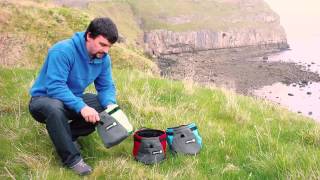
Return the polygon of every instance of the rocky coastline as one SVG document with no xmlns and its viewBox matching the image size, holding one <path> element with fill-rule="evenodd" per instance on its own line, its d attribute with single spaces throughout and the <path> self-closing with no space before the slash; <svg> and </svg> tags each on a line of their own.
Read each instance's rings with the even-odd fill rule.
<svg viewBox="0 0 320 180">
<path fill-rule="evenodd" d="M 190 80 L 202 84 L 228 88 L 242 94 L 249 95 L 253 95 L 252 90 L 257 89 L 264 86 L 271 85 L 277 82 L 281 82 L 288 85 L 293 83 L 305 85 L 311 82 L 319 82 L 320 78 L 318 74 L 308 71 L 304 66 L 295 64 L 278 61 L 269 61 L 268 56 L 276 52 L 282 51 L 279 49 L 274 49 L 275 45 L 271 45 L 270 48 L 262 48 L 258 46 L 251 46 L 236 48 L 229 48 L 195 52 L 191 53 L 170 54 L 160 56 L 156 58 L 161 71 L 161 75 L 176 80 Z"/>
</svg>

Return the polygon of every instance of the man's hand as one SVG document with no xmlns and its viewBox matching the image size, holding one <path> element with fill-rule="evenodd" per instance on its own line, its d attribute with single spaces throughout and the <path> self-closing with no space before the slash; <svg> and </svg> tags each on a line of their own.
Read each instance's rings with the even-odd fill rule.
<svg viewBox="0 0 320 180">
<path fill-rule="evenodd" d="M 88 106 L 85 106 L 85 107 L 81 109 L 81 114 L 83 117 L 87 122 L 96 123 L 96 122 L 101 120 L 100 119 L 98 112 L 94 109 Z"/>
</svg>

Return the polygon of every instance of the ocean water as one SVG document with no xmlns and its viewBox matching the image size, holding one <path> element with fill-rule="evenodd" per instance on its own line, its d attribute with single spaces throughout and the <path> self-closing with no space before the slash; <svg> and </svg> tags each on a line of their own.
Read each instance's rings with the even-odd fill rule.
<svg viewBox="0 0 320 180">
<path fill-rule="evenodd" d="M 281 24 L 285 29 L 287 36 L 288 42 L 290 46 L 290 50 L 279 53 L 269 56 L 269 61 L 277 61 L 292 62 L 302 66 L 305 70 L 314 72 L 320 74 L 320 0 L 307 0 L 303 1 L 299 0 L 265 0 L 276 13 L 279 14 Z M 257 96 L 265 98 L 275 102 L 287 108 L 292 111 L 296 112 L 314 119 L 318 122 L 320 122 L 320 113 L 319 109 L 320 105 L 320 82 L 309 82 L 302 85 L 298 83 L 287 85 L 280 83 L 276 83 L 270 86 L 266 86 L 256 90 L 254 92 Z"/>
</svg>

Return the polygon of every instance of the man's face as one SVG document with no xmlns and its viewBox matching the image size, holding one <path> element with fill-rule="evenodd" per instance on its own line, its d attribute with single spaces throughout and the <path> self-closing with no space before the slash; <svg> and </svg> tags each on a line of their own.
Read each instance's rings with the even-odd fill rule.
<svg viewBox="0 0 320 180">
<path fill-rule="evenodd" d="M 108 53 L 109 50 L 112 45 L 108 40 L 101 35 L 96 36 L 98 37 L 92 38 L 90 37 L 88 32 L 87 37 L 86 46 L 89 53 L 91 57 L 95 58 L 99 58 L 99 59 L 104 57 L 106 53 Z"/>
</svg>

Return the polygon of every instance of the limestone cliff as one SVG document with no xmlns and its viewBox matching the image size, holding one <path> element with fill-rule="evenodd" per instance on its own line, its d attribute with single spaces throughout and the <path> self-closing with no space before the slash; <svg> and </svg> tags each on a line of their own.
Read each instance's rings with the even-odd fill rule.
<svg viewBox="0 0 320 180">
<path fill-rule="evenodd" d="M 144 36 L 145 48 L 146 52 L 152 55 L 159 56 L 167 54 L 171 54 L 218 49 L 225 48 L 243 47 L 250 46 L 257 46 L 261 48 L 275 49 L 275 50 L 288 48 L 288 46 L 285 32 L 280 23 L 279 16 L 272 11 L 262 0 L 250 0 L 246 1 L 238 0 L 223 0 L 224 3 L 236 9 L 223 16 L 220 16 L 219 20 L 224 27 L 224 28 L 208 26 L 208 28 L 203 25 L 197 29 L 180 31 L 164 29 L 151 29 L 145 32 Z M 180 24 L 193 23 L 193 21 L 200 21 L 205 18 L 194 15 L 187 16 L 162 17 L 166 23 L 175 25 Z M 206 16 L 208 23 L 211 19 L 217 21 L 216 16 Z"/>
<path fill-rule="evenodd" d="M 206 30 L 183 32 L 176 32 L 165 30 L 156 30 L 149 32 L 145 33 L 146 51 L 153 55 L 175 54 L 178 53 L 198 51 L 218 49 L 225 48 L 230 48 L 246 46 L 259 46 L 264 47 L 264 45 L 269 45 L 268 48 L 283 49 L 288 47 L 285 33 L 283 29 L 279 26 L 271 29 L 245 29 L 233 30 L 221 32 L 217 32 L 210 30 Z"/>
</svg>

